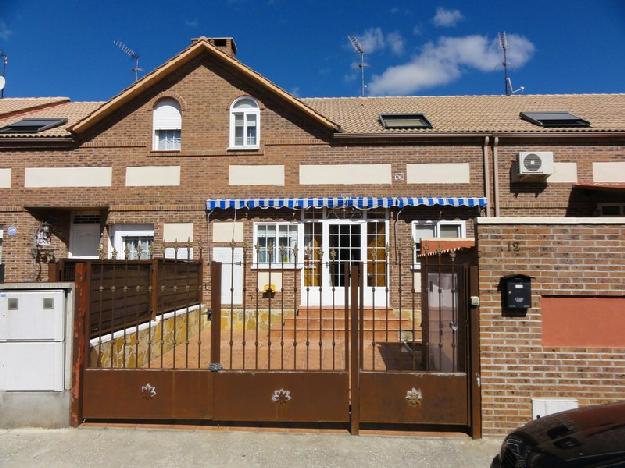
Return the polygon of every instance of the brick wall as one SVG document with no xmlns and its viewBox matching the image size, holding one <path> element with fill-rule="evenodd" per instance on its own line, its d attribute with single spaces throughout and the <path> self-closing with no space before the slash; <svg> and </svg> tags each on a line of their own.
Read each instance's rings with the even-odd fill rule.
<svg viewBox="0 0 625 468">
<path fill-rule="evenodd" d="M 625 224 L 559 224 L 555 219 L 552 224 L 478 224 L 477 229 L 480 275 L 480 322 L 483 430 L 486 436 L 499 436 L 530 420 L 532 416 L 531 397 L 568 397 L 578 399 L 580 405 L 596 404 L 625 399 L 625 348 L 548 348 L 542 346 L 542 328 L 540 300 L 542 295 L 625 296 Z M 501 276 L 517 273 L 532 276 L 532 306 L 526 317 L 502 317 L 500 292 L 496 290 Z"/>
<path fill-rule="evenodd" d="M 317 124 L 253 83 L 238 76 L 208 57 L 200 57 L 180 69 L 87 132 L 78 143 L 64 147 L 36 149 L 10 147 L 6 140 L 0 141 L 0 168 L 12 168 L 12 188 L 0 190 L 0 226 L 17 226 L 17 236 L 5 239 L 5 258 L 7 262 L 7 281 L 33 280 L 38 276 L 30 252 L 34 230 L 41 221 L 54 219 L 53 245 L 57 257 L 66 257 L 69 238 L 70 212 L 77 209 L 101 209 L 105 211 L 107 225 L 118 223 L 153 223 L 155 227 L 156 254 L 162 251 L 160 230 L 164 222 L 194 222 L 194 255 L 202 247 L 206 253 L 211 246 L 204 208 L 206 198 L 224 197 L 374 195 L 381 196 L 483 196 L 481 145 L 477 138 L 474 143 L 413 145 L 335 143 Z M 393 172 L 405 173 L 406 163 L 465 162 L 470 163 L 470 182 L 466 184 L 426 184 L 415 186 L 399 180 L 387 185 L 337 186 L 325 185 L 299 186 L 299 164 L 391 163 Z M 61 167 L 66 166 L 112 166 L 112 188 L 24 188 L 24 173 L 26 167 Z M 229 106 L 235 98 L 248 94 L 258 99 L 261 109 L 261 148 L 251 151 L 228 151 Z M 182 151 L 173 153 L 152 151 L 152 112 L 156 101 L 165 96 L 175 97 L 182 105 Z M 285 186 L 229 186 L 228 181 L 229 164 L 277 164 L 285 166 Z M 125 187 L 125 167 L 153 165 L 181 166 L 180 186 L 140 187 Z M 409 233 L 409 218 L 474 217 L 478 211 L 442 210 L 405 210 L 398 229 Z M 409 239 L 403 246 L 408 249 Z"/>
<path fill-rule="evenodd" d="M 574 184 L 569 182 L 542 183 L 538 182 L 519 182 L 515 177 L 515 169 L 519 151 L 551 151 L 554 155 L 554 163 L 575 163 L 577 171 L 577 183 L 593 184 L 593 162 L 613 162 L 625 160 L 625 145 L 618 138 L 611 141 L 605 141 L 589 138 L 583 141 L 555 143 L 553 139 L 522 142 L 505 142 L 498 147 L 498 156 L 500 195 L 500 216 L 593 216 L 597 201 L 606 202 L 625 202 L 623 194 L 599 194 L 573 189 Z"/>
</svg>

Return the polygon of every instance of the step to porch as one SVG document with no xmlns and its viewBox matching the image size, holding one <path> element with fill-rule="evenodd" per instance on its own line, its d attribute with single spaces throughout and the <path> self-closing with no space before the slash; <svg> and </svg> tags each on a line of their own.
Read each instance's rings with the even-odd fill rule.
<svg viewBox="0 0 625 468">
<path fill-rule="evenodd" d="M 311 328 L 316 329 L 320 328 L 325 329 L 345 330 L 346 326 L 346 322 L 344 316 L 332 318 L 322 318 L 321 320 L 317 317 L 290 317 L 284 319 L 284 327 L 290 329 L 296 328 L 301 329 Z M 384 330 L 382 329 L 397 330 L 401 329 L 403 330 L 415 328 L 420 328 L 420 322 L 415 319 L 414 324 L 411 319 L 405 318 L 400 320 L 399 318 L 379 318 L 376 316 L 375 320 L 367 318 L 363 319 L 360 323 L 360 327 L 364 330 Z M 348 318 L 347 325 L 349 327 L 350 320 Z"/>
<path fill-rule="evenodd" d="M 258 336 L 258 340 L 263 341 L 267 341 L 268 337 L 273 342 L 282 340 L 287 341 L 325 341 L 323 342 L 339 341 L 343 342 L 346 334 L 346 330 L 318 329 L 309 328 L 308 330 L 304 329 L 288 329 L 272 328 L 270 333 L 266 330 L 259 330 Z M 401 334 L 399 329 L 392 330 L 376 329 L 374 334 L 373 330 L 363 330 L 362 333 L 364 343 L 379 342 L 385 342 L 396 343 L 412 337 L 412 329 L 402 329 Z M 252 342 L 256 339 L 255 329 L 246 331 L 246 340 Z M 420 340 L 422 332 L 420 328 L 414 330 L 414 340 Z"/>
<path fill-rule="evenodd" d="M 298 319 L 307 317 L 320 319 L 320 314 L 322 318 L 326 319 L 334 317 L 339 318 L 344 318 L 347 311 L 347 316 L 351 317 L 351 310 L 348 308 L 346 312 L 345 306 L 337 306 L 334 308 L 321 308 L 312 306 L 298 308 L 296 312 Z M 375 309 L 371 308 L 366 308 L 362 310 L 362 317 L 365 319 L 380 319 L 388 317 L 390 319 L 405 319 L 412 318 L 413 311 L 407 308 L 401 310 L 392 308 L 376 307 Z M 414 310 L 414 316 L 420 316 L 420 311 Z"/>
</svg>

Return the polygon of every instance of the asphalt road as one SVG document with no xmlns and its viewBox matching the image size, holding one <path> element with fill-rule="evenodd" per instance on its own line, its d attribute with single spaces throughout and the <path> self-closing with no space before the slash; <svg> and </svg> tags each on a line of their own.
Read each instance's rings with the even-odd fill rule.
<svg viewBox="0 0 625 468">
<path fill-rule="evenodd" d="M 467 438 L 449 437 L 444 438 L 386 435 L 363 435 L 355 437 L 345 433 L 297 433 L 264 431 L 121 428 L 84 427 L 77 429 L 49 430 L 32 429 L 0 431 L 0 467 L 27 467 L 34 466 L 57 467 L 77 466 L 92 467 L 132 466 L 149 467 L 208 466 L 240 467 L 245 466 L 289 467 L 391 467 L 488 467 L 500 444 L 499 440 L 486 440 L 474 441 Z"/>
</svg>

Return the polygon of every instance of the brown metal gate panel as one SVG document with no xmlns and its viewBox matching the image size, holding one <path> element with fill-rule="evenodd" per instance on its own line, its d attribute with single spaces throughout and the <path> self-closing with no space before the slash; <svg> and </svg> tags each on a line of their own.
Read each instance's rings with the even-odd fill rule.
<svg viewBox="0 0 625 468">
<path fill-rule="evenodd" d="M 466 395 L 467 379 L 465 375 L 396 373 L 388 372 L 361 372 L 360 377 L 360 417 L 362 422 L 461 425 L 465 426 L 469 424 L 468 413 L 468 403 Z"/>
<path fill-rule="evenodd" d="M 85 369 L 84 377 L 83 418 L 91 419 L 212 419 L 212 382 L 215 375 L 204 370 L 143 370 L 131 369 L 125 370 Z"/>
<path fill-rule="evenodd" d="M 214 419 L 222 421 L 279 421 L 302 422 L 349 422 L 349 378 L 347 372 L 249 372 L 221 371 L 215 377 L 215 406 Z"/>
</svg>

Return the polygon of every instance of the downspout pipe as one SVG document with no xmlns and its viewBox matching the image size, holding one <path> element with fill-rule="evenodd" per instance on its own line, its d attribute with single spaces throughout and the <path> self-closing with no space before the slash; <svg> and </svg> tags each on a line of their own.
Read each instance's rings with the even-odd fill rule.
<svg viewBox="0 0 625 468">
<path fill-rule="evenodd" d="M 493 180 L 494 196 L 495 217 L 499 217 L 500 215 L 499 179 L 498 174 L 498 145 L 499 139 L 496 135 L 493 139 Z"/>
<path fill-rule="evenodd" d="M 489 147 L 490 137 L 485 135 L 482 149 L 483 151 L 483 163 L 484 191 L 484 195 L 488 201 L 490 197 L 490 176 L 489 151 Z M 491 211 L 490 200 L 486 207 L 486 216 L 489 217 L 491 216 Z"/>
</svg>

